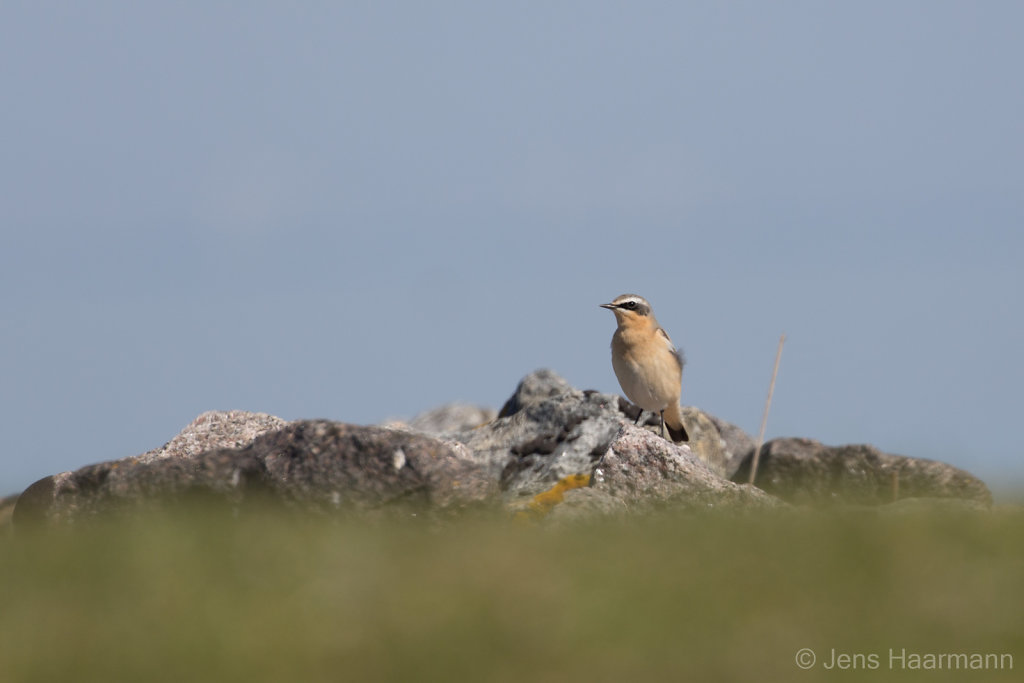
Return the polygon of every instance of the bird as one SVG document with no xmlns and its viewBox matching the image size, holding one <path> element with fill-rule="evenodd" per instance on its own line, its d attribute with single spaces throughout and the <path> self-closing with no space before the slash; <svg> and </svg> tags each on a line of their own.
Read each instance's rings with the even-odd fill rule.
<svg viewBox="0 0 1024 683">
<path fill-rule="evenodd" d="M 690 440 L 684 425 L 679 403 L 684 357 L 657 321 L 650 303 L 644 298 L 635 294 L 622 294 L 609 303 L 599 305 L 614 312 L 617 325 L 611 344 L 613 370 L 627 398 L 644 410 L 658 413 L 661 418 L 661 436 L 665 436 L 666 427 L 673 442 Z M 642 410 L 636 421 L 643 415 Z"/>
</svg>

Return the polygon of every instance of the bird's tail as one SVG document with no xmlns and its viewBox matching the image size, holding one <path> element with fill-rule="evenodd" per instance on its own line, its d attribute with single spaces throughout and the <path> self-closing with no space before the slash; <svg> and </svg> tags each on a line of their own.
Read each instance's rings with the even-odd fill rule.
<svg viewBox="0 0 1024 683">
<path fill-rule="evenodd" d="M 665 422 L 670 438 L 676 443 L 689 441 L 689 436 L 685 426 L 680 406 L 678 402 L 672 402 L 665 410 L 663 414 Z"/>
</svg>

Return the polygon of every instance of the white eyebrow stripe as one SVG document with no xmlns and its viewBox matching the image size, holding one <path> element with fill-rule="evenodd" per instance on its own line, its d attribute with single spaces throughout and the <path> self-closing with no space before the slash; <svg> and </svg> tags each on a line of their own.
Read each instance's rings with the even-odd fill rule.
<svg viewBox="0 0 1024 683">
<path fill-rule="evenodd" d="M 623 295 L 615 299 L 612 303 L 617 306 L 621 306 L 631 302 L 638 306 L 642 306 L 648 309 L 652 309 L 650 303 L 644 298 L 638 295 L 631 294 L 629 295 Z"/>
</svg>

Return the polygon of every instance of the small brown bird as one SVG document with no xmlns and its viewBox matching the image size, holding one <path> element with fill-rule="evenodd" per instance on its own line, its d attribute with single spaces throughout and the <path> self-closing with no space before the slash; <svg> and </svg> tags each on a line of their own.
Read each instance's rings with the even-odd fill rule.
<svg viewBox="0 0 1024 683">
<path fill-rule="evenodd" d="M 669 435 L 674 442 L 688 441 L 679 403 L 684 358 L 663 328 L 659 325 L 647 300 L 635 294 L 623 294 L 610 303 L 600 305 L 614 313 L 618 325 L 611 342 L 613 368 L 621 387 L 628 398 L 642 409 L 658 413 L 661 417 L 663 438 L 667 426 Z"/>
</svg>

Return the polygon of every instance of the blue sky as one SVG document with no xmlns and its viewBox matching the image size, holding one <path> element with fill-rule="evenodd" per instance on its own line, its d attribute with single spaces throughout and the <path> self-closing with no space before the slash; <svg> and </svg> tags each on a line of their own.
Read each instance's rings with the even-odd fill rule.
<svg viewBox="0 0 1024 683">
<path fill-rule="evenodd" d="M 834 444 L 867 442 L 891 452 L 942 459 L 977 473 L 997 488 L 1024 487 L 1016 426 L 1022 407 L 1024 166 L 1023 6 L 1014 2 L 508 3 L 5 3 L 0 10 L 0 315 L 0 413 L 7 440 L 0 462 L 0 493 L 16 492 L 40 476 L 160 446 L 203 410 L 239 409 L 370 424 L 458 399 L 498 407 L 526 372 L 550 366 L 578 387 L 619 392 L 608 358 L 613 317 L 596 306 L 625 291 L 643 294 L 688 358 L 682 398 L 756 433 L 779 334 L 788 334 L 767 436 L 807 436 Z"/>
</svg>

